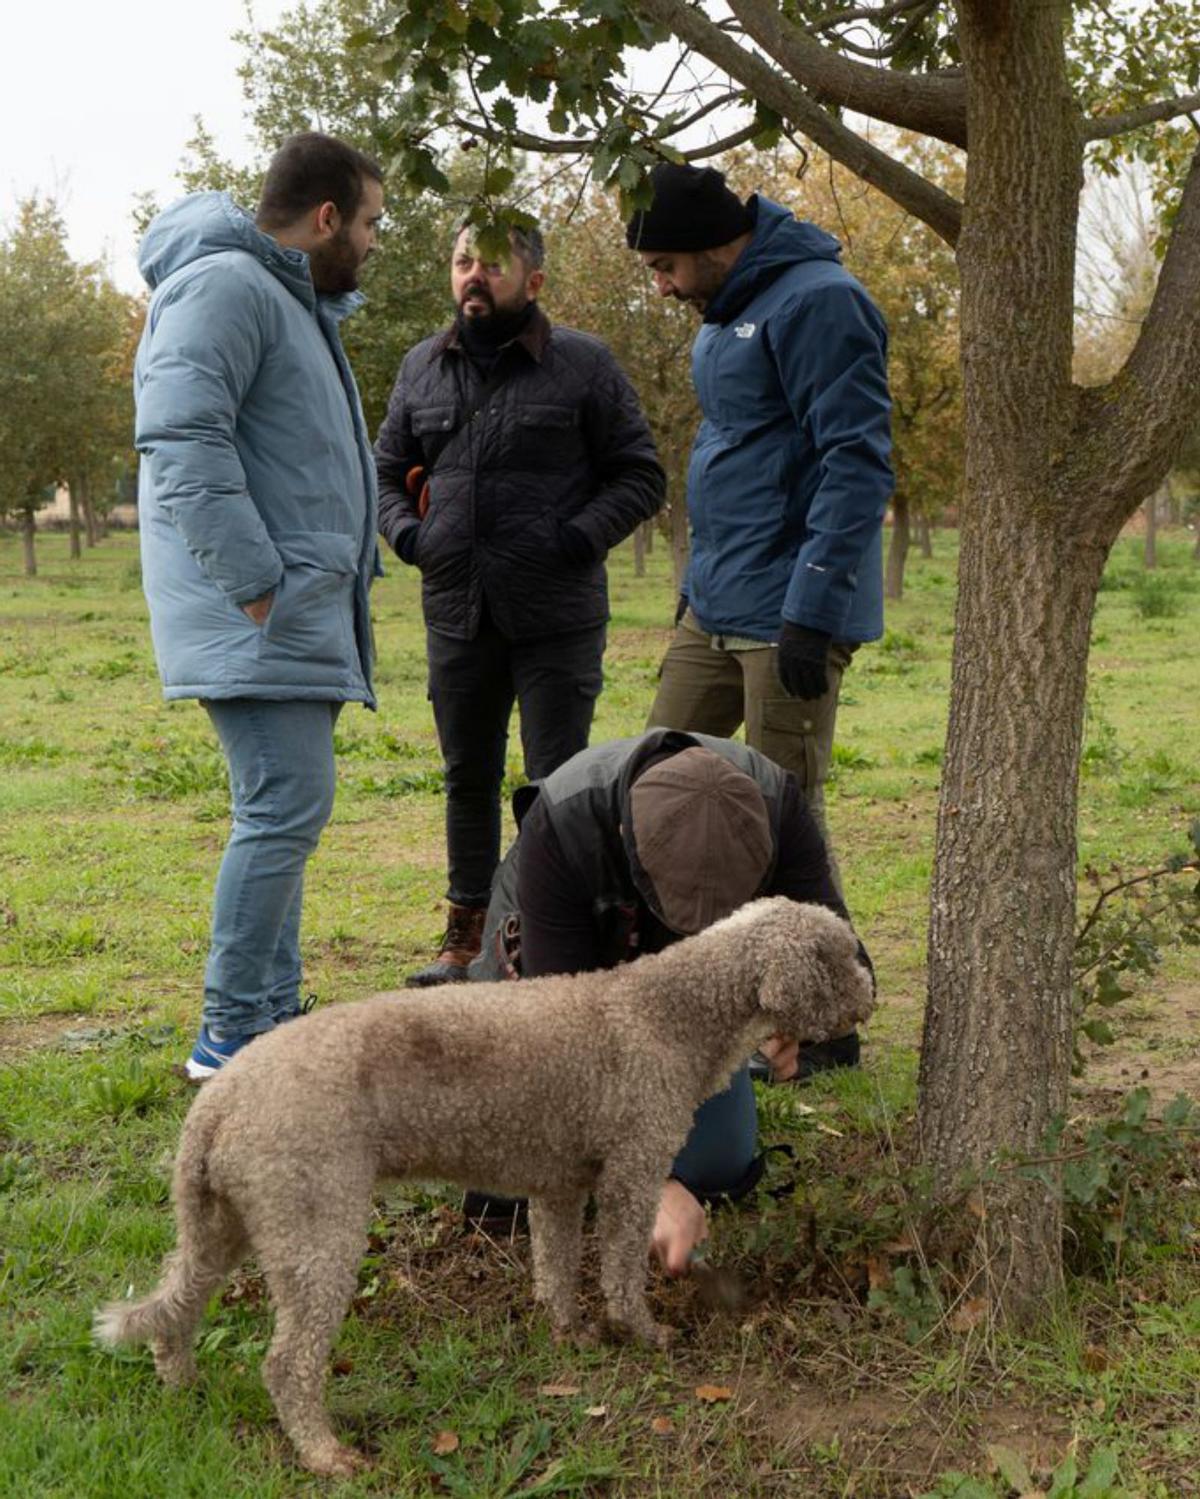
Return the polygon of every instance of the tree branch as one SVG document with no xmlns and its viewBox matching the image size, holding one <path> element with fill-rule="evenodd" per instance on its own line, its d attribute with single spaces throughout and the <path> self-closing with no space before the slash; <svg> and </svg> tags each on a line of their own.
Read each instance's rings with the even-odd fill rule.
<svg viewBox="0 0 1200 1499">
<path fill-rule="evenodd" d="M 638 10 L 719 67 L 835 159 L 935 230 L 949 245 L 955 245 L 961 225 L 962 207 L 956 199 L 846 127 L 816 103 L 803 86 L 778 72 L 765 59 L 739 45 L 708 18 L 700 8 L 683 0 L 634 0 Z M 889 70 L 863 69 L 876 79 L 886 78 Z M 823 55 L 827 50 L 811 43 Z"/>
<path fill-rule="evenodd" d="M 852 7 L 822 17 L 809 23 L 805 29 L 813 34 L 828 31 L 852 22 L 865 21 L 871 24 L 878 24 L 904 12 L 930 8 L 931 0 L 893 0 L 893 2 L 876 7 Z"/>
<path fill-rule="evenodd" d="M 1193 155 L 1155 293 L 1138 338 L 1121 371 L 1108 384 L 1079 391 L 1075 449 L 1080 455 L 1079 494 L 1099 491 L 1110 496 L 1109 523 L 1119 525 L 1165 476 L 1187 434 L 1194 428 L 1200 399 L 1200 146 Z M 1090 447 L 1094 456 L 1090 462 L 1083 456 Z"/>
<path fill-rule="evenodd" d="M 771 0 L 729 0 L 730 8 L 748 34 L 816 103 L 844 108 L 963 147 L 967 146 L 966 89 L 963 78 L 912 74 L 846 59 L 784 18 Z"/>
<path fill-rule="evenodd" d="M 1162 100 L 1116 115 L 1095 117 L 1084 121 L 1082 136 L 1085 141 L 1107 139 L 1136 129 L 1147 124 L 1178 117 L 1200 109 L 1200 93 Z"/>
</svg>

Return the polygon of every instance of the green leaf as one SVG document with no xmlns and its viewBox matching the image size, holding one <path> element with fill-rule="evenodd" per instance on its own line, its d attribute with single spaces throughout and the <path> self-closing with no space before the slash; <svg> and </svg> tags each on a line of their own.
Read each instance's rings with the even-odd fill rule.
<svg viewBox="0 0 1200 1499">
<path fill-rule="evenodd" d="M 1077 1468 L 1074 1451 L 1070 1450 L 1063 1461 L 1055 1470 L 1051 1479 L 1051 1485 L 1046 1499 L 1071 1499 L 1077 1476 Z"/>
<path fill-rule="evenodd" d="M 988 1454 L 1001 1476 L 1008 1485 L 1022 1495 L 1029 1493 L 1034 1487 L 1033 1479 L 1024 1459 L 1016 1450 L 997 1444 L 987 1447 Z"/>
<path fill-rule="evenodd" d="M 1077 1485 L 1076 1492 L 1077 1499 L 1102 1499 L 1111 1494 L 1118 1467 L 1116 1454 L 1110 1448 L 1097 1448 L 1093 1453 L 1086 1477 Z"/>
<path fill-rule="evenodd" d="M 1112 1045 L 1116 1038 L 1114 1033 L 1106 1021 L 1098 1018 L 1085 1021 L 1081 1027 L 1082 1031 L 1094 1044 L 1104 1046 Z"/>
<path fill-rule="evenodd" d="M 1125 1123 L 1135 1126 L 1141 1126 L 1145 1121 L 1148 1114 L 1150 1102 L 1150 1094 L 1148 1089 L 1142 1087 L 1134 1090 L 1127 1096 L 1123 1113 Z"/>
</svg>

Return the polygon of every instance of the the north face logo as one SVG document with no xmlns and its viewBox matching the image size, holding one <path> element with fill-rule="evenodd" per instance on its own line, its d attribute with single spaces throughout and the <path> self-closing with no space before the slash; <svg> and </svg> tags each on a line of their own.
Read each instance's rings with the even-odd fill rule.
<svg viewBox="0 0 1200 1499">
<path fill-rule="evenodd" d="M 748 339 L 752 337 L 756 330 L 756 323 L 748 322 L 737 326 L 735 329 L 735 336 L 741 339 Z"/>
</svg>

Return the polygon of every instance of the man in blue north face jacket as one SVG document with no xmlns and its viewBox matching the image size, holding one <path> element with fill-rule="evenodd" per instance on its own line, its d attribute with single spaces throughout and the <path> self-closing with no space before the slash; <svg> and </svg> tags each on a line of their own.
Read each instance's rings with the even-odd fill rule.
<svg viewBox="0 0 1200 1499">
<path fill-rule="evenodd" d="M 195 193 L 157 216 L 143 239 L 139 264 L 153 293 L 135 368 L 142 564 L 156 655 L 167 698 L 200 698 L 229 762 L 234 824 L 217 881 L 200 1033 L 186 1070 L 195 1081 L 209 1076 L 252 1038 L 300 1011 L 299 933 L 304 867 L 332 810 L 334 791 L 333 727 L 343 702 L 373 705 L 368 587 L 377 569 L 375 473 L 356 388 L 341 346 L 337 323 L 360 303 L 356 272 L 372 249 L 383 203 L 380 167 L 352 148 L 323 134 L 305 133 L 287 140 L 270 164 L 254 220 L 222 193 Z"/>
<path fill-rule="evenodd" d="M 658 291 L 694 305 L 704 320 L 693 350 L 693 378 L 704 417 L 694 443 L 686 486 L 692 545 L 677 615 L 649 725 L 728 737 L 744 722 L 747 742 L 794 774 L 824 832 L 823 785 L 830 759 L 840 679 L 856 647 L 882 634 L 881 526 L 892 489 L 885 325 L 867 292 L 841 265 L 835 239 L 758 194 L 743 204 L 716 170 L 662 164 L 653 172 L 654 201 L 628 223 L 627 240 L 652 273 Z"/>
</svg>

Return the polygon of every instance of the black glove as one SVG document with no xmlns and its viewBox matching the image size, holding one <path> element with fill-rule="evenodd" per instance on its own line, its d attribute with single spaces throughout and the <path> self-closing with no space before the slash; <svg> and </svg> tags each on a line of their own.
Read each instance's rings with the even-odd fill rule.
<svg viewBox="0 0 1200 1499">
<path fill-rule="evenodd" d="M 397 555 L 405 564 L 416 565 L 416 554 L 419 529 L 419 525 L 408 525 L 398 533 L 394 546 Z"/>
<path fill-rule="evenodd" d="M 682 620 L 688 608 L 689 601 L 686 595 L 682 593 L 679 596 L 674 617 L 674 624 L 677 628 Z"/>
<path fill-rule="evenodd" d="M 787 696 L 806 700 L 823 697 L 828 690 L 827 669 L 828 650 L 832 635 L 784 621 L 781 629 L 777 653 L 777 668 L 780 681 Z"/>
<path fill-rule="evenodd" d="M 583 529 L 571 521 L 564 521 L 559 524 L 558 531 L 560 550 L 567 561 L 574 566 L 584 566 L 596 561 L 596 550 L 591 539 Z"/>
</svg>

